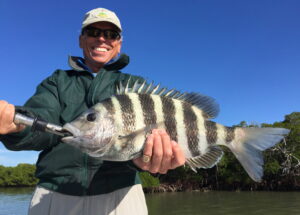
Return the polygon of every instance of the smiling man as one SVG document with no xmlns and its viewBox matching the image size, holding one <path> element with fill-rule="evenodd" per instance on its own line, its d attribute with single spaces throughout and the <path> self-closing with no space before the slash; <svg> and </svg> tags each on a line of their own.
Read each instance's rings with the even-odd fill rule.
<svg viewBox="0 0 300 215">
<path fill-rule="evenodd" d="M 97 73 L 104 65 L 106 63 L 117 56 L 121 49 L 122 42 L 120 33 L 121 29 L 118 28 L 114 25 L 108 22 L 98 22 L 90 25 L 82 29 L 82 33 L 80 37 L 80 46 L 83 50 L 86 65 L 94 72 Z"/>
<path fill-rule="evenodd" d="M 146 142 L 142 157 L 129 162 L 108 162 L 91 157 L 72 146 L 62 143 L 60 138 L 52 134 L 33 132 L 28 129 L 13 123 L 15 107 L 5 101 L 0 101 L 0 139 L 9 150 L 41 150 L 37 164 L 36 175 L 39 181 L 30 205 L 29 215 L 64 215 L 68 214 L 77 215 L 93 215 L 97 214 L 106 215 L 143 215 L 148 213 L 137 170 L 144 170 L 153 173 L 166 173 L 169 169 L 173 169 L 184 164 L 185 158 L 183 153 L 178 144 L 171 140 L 169 136 L 165 131 L 153 130 Z M 140 77 L 131 75 L 118 71 L 127 65 L 129 61 L 128 55 L 120 54 L 122 42 L 122 29 L 120 21 L 114 12 L 103 8 L 98 8 L 88 12 L 83 20 L 79 44 L 83 51 L 84 58 L 78 57 L 70 57 L 69 62 L 72 70 L 57 70 L 37 87 L 37 91 L 26 103 L 23 107 L 18 107 L 17 110 L 32 116 L 37 116 L 52 123 L 62 125 L 73 120 L 81 113 L 100 101 L 113 95 L 119 82 L 127 83 L 129 79 L 132 83 L 137 80 L 144 80 Z"/>
</svg>

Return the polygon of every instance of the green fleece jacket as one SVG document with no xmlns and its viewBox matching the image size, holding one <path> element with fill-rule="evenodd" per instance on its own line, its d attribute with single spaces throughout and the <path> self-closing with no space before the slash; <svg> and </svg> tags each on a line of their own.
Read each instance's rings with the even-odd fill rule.
<svg viewBox="0 0 300 215">
<path fill-rule="evenodd" d="M 37 163 L 36 177 L 39 179 L 39 185 L 48 189 L 65 194 L 81 196 L 86 195 L 94 195 L 112 192 L 112 191 L 139 183 L 140 181 L 136 170 L 131 162 L 109 162 L 90 157 L 79 150 L 60 141 L 60 137 L 52 134 L 30 131 L 30 128 L 26 128 L 23 132 L 0 136 L 0 139 L 9 150 L 36 150 L 41 151 Z M 70 57 L 69 63 L 73 70 L 57 70 L 37 87 L 36 93 L 29 99 L 23 107 L 18 107 L 18 110 L 27 114 L 37 116 L 47 121 L 55 124 L 62 125 L 73 120 L 84 111 L 102 100 L 111 96 L 115 93 L 116 86 L 120 81 L 125 82 L 130 78 L 131 82 L 143 78 L 122 73 L 118 71 L 129 63 L 129 57 L 122 54 L 118 61 L 105 67 L 99 71 L 95 77 L 89 72 L 82 68 L 75 57 Z"/>
</svg>

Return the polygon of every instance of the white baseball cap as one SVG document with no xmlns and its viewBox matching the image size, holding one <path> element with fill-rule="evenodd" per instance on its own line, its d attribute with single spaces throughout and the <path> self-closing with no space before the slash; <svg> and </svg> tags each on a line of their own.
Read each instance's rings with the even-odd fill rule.
<svg viewBox="0 0 300 215">
<path fill-rule="evenodd" d="M 116 14 L 114 12 L 104 8 L 97 8 L 92 10 L 91 10 L 86 13 L 84 19 L 82 23 L 82 29 L 91 24 L 98 22 L 108 22 L 114 24 L 120 31 L 121 32 L 122 30 L 120 21 Z"/>
</svg>

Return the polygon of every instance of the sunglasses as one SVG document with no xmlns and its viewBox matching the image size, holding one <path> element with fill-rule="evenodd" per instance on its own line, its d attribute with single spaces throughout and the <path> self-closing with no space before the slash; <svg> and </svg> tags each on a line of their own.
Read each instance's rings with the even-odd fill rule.
<svg viewBox="0 0 300 215">
<path fill-rule="evenodd" d="M 106 39 L 111 40 L 117 40 L 121 38 L 121 36 L 119 32 L 115 30 L 107 29 L 101 29 L 89 26 L 83 29 L 83 33 L 86 33 L 87 36 L 92 37 L 98 37 L 102 36 Z"/>
</svg>

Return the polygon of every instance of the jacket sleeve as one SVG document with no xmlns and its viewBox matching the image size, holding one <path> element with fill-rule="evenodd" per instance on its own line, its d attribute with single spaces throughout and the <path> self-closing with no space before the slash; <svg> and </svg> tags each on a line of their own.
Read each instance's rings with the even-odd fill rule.
<svg viewBox="0 0 300 215">
<path fill-rule="evenodd" d="M 30 116 L 35 116 L 39 117 L 44 120 L 52 123 L 59 124 L 59 118 L 61 106 L 60 107 L 59 97 L 58 93 L 57 86 L 58 71 L 51 76 L 46 79 L 38 86 L 34 95 L 27 101 L 23 107 L 16 107 L 16 111 L 20 110 L 24 113 Z M 33 132 L 32 133 L 28 127 L 21 132 L 8 134 L 8 135 L 0 135 L 0 141 L 2 141 L 6 148 L 12 150 L 16 151 L 23 150 L 42 150 L 52 146 L 58 142 L 58 137 L 55 135 L 37 131 Z"/>
</svg>

